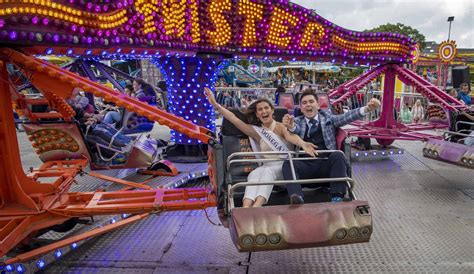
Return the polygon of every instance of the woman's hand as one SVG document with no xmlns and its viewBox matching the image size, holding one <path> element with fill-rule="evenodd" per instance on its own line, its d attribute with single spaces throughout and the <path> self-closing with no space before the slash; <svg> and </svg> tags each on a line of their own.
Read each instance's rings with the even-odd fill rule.
<svg viewBox="0 0 474 274">
<path fill-rule="evenodd" d="M 214 96 L 212 91 L 209 88 L 205 87 L 204 88 L 204 92 L 207 99 L 212 106 L 217 107 L 218 105 L 218 104 Z"/>
<path fill-rule="evenodd" d="M 317 151 L 316 153 L 317 146 L 310 142 L 303 142 L 301 146 L 301 147 L 305 152 L 305 153 L 314 157 L 318 155 Z"/>
</svg>

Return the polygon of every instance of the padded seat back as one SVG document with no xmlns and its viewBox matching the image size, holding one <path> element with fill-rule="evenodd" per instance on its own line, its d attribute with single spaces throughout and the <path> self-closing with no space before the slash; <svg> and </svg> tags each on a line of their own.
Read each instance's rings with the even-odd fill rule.
<svg viewBox="0 0 474 274">
<path fill-rule="evenodd" d="M 229 121 L 227 119 L 223 119 L 221 130 L 221 141 L 223 148 L 223 159 L 227 160 L 229 156 L 233 153 L 238 152 L 252 152 L 249 139 L 245 134 L 236 127 Z M 228 173 L 229 171 L 233 182 L 239 182 L 246 181 L 247 176 L 251 171 L 257 167 L 257 163 L 253 164 L 237 164 L 233 165 L 231 171 L 225 170 L 226 178 L 227 179 Z M 228 109 L 243 121 L 247 123 L 247 121 L 243 113 L 236 108 Z M 227 163 L 225 163 L 223 168 L 227 169 Z"/>
<path fill-rule="evenodd" d="M 223 148 L 223 159 L 227 160 L 232 153 L 239 152 L 252 152 L 252 150 L 248 136 L 243 133 L 230 122 L 224 118 L 222 125 L 221 132 L 221 141 Z M 226 177 L 229 171 L 232 179 L 232 183 L 246 181 L 248 174 L 259 165 L 255 163 L 246 163 L 244 164 L 233 164 L 230 170 L 225 170 Z M 277 107 L 274 112 L 275 120 L 281 122 L 284 115 L 288 113 L 288 109 Z M 245 117 L 237 108 L 231 108 L 230 111 L 232 112 L 243 121 L 247 122 Z M 225 168 L 227 168 L 227 163 L 225 163 Z"/>
<path fill-rule="evenodd" d="M 279 107 L 283 107 L 289 110 L 293 110 L 295 106 L 294 97 L 292 93 L 280 93 L 279 96 L 278 103 L 279 101 Z"/>
<path fill-rule="evenodd" d="M 330 104 L 328 95 L 325 93 L 317 93 L 318 100 L 320 108 L 320 109 L 325 110 L 330 109 Z"/>
<path fill-rule="evenodd" d="M 152 130 L 154 122 L 150 120 L 143 116 L 138 116 L 135 112 L 131 112 L 125 109 L 124 109 L 122 117 L 121 127 L 123 128 L 122 133 L 125 134 L 130 134 L 150 132 Z"/>
</svg>

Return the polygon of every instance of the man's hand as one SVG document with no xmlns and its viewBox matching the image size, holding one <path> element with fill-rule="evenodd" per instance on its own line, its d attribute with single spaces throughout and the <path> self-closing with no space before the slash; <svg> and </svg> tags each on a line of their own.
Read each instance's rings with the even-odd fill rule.
<svg viewBox="0 0 474 274">
<path fill-rule="evenodd" d="M 295 125 L 294 124 L 294 116 L 289 114 L 285 114 L 282 119 L 282 124 L 288 129 L 293 129 Z"/>
<path fill-rule="evenodd" d="M 368 103 L 366 107 L 367 112 L 370 112 L 375 110 L 379 108 L 381 103 L 380 102 L 378 99 L 374 98 L 372 98 Z"/>
<path fill-rule="evenodd" d="M 313 157 L 315 157 L 319 154 L 316 151 L 316 150 L 318 147 L 312 143 L 310 142 L 303 142 L 301 147 L 305 152 L 307 154 Z"/>
</svg>

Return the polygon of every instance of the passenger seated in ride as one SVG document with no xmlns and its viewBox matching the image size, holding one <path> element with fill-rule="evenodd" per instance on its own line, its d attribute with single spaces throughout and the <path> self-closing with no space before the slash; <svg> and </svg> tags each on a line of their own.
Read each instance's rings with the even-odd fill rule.
<svg viewBox="0 0 474 274">
<path fill-rule="evenodd" d="M 270 100 L 266 98 L 261 98 L 251 103 L 249 107 L 245 111 L 250 123 L 248 124 L 242 121 L 230 111 L 218 104 L 211 90 L 205 87 L 205 95 L 212 106 L 229 121 L 241 131 L 250 137 L 252 148 L 254 152 L 265 151 L 288 151 L 287 142 L 300 146 L 310 155 L 315 156 L 314 145 L 308 142 L 304 142 L 299 136 L 290 133 L 282 124 L 277 122 L 273 119 L 274 107 Z M 282 180 L 282 168 L 283 161 L 275 161 L 273 162 L 266 162 L 251 172 L 248 176 L 248 182 L 260 182 Z M 243 203 L 243 207 L 259 207 L 267 203 L 273 187 L 273 185 L 263 185 L 261 186 L 247 186 L 245 192 Z M 280 156 L 268 156 L 264 158 L 281 158 Z"/>
<path fill-rule="evenodd" d="M 146 82 L 141 79 L 137 78 L 138 79 L 133 80 L 133 96 L 137 98 L 139 100 L 143 102 L 151 103 L 152 96 L 154 99 L 154 92 L 152 87 Z"/>
<path fill-rule="evenodd" d="M 70 99 L 67 101 L 69 105 L 73 106 L 74 108 L 83 110 L 87 113 L 90 114 L 94 114 L 94 108 L 90 103 L 88 98 L 84 96 L 84 92 L 77 88 L 75 89 L 74 89 Z"/>
<path fill-rule="evenodd" d="M 109 112 L 108 110 L 104 117 L 103 122 L 107 124 L 114 124 L 120 122 L 122 118 L 122 114 L 117 110 L 110 110 Z M 131 97 L 135 97 L 133 91 L 132 93 L 133 87 L 132 85 L 127 85 L 124 90 L 124 93 L 129 96 Z"/>
<path fill-rule="evenodd" d="M 131 138 L 128 137 L 120 133 L 117 134 L 116 130 L 108 126 L 98 123 L 101 119 L 99 114 L 90 114 L 86 112 L 82 105 L 78 104 L 74 104 L 70 106 L 72 107 L 76 114 L 74 118 L 78 122 L 82 132 L 86 134 L 86 141 L 94 144 L 98 143 L 103 145 L 108 146 L 117 150 L 127 145 L 131 142 Z M 73 103 L 75 102 L 70 100 L 69 102 Z"/>
<path fill-rule="evenodd" d="M 469 135 L 469 136 L 464 139 L 464 144 L 470 146 L 474 146 L 474 126 L 471 126 L 471 131 Z M 473 122 L 474 122 L 474 116 L 467 113 L 463 111 L 463 112 L 460 113 L 462 114 L 466 117 Z"/>
<path fill-rule="evenodd" d="M 380 101 L 373 97 L 366 106 L 352 110 L 340 115 L 333 115 L 330 110 L 320 110 L 317 96 L 311 88 L 303 90 L 300 101 L 301 112 L 304 114 L 295 118 L 291 115 L 287 114 L 283 117 L 282 124 L 291 132 L 298 135 L 305 141 L 311 142 L 320 150 L 336 150 L 336 129 L 363 117 L 366 113 L 376 110 L 380 105 Z M 345 157 L 344 153 L 338 151 L 330 153 L 327 158 L 318 158 L 308 161 L 295 161 L 293 163 L 297 179 L 332 178 L 336 178 L 347 177 L 348 166 Z M 346 195 L 347 187 L 345 182 L 332 182 L 330 186 L 331 201 L 336 202 L 341 201 Z M 302 188 L 300 184 L 288 184 L 287 188 L 291 204 L 304 204 Z M 289 161 L 285 161 L 283 165 L 283 176 L 285 180 L 293 180 L 293 178 Z"/>
</svg>

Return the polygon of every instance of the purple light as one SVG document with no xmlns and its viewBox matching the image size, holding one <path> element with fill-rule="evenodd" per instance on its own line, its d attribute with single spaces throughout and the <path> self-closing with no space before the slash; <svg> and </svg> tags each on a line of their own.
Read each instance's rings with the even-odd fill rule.
<svg viewBox="0 0 474 274">
<path fill-rule="evenodd" d="M 16 40 L 17 36 L 17 32 L 15 31 L 11 31 L 9 34 L 9 38 L 12 40 Z"/>
<path fill-rule="evenodd" d="M 49 21 L 47 18 L 43 18 L 42 22 L 44 26 L 45 24 L 45 26 L 48 25 Z"/>
<path fill-rule="evenodd" d="M 59 42 L 60 38 L 58 34 L 55 34 L 53 37 L 53 41 L 55 42 Z"/>
<path fill-rule="evenodd" d="M 31 19 L 31 20 L 33 24 L 38 24 L 39 20 L 39 18 L 35 16 Z"/>
<path fill-rule="evenodd" d="M 5 20 L 1 19 L 0 20 L 0 28 L 4 27 L 5 25 Z"/>
</svg>

